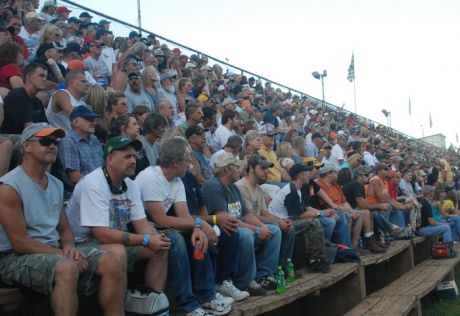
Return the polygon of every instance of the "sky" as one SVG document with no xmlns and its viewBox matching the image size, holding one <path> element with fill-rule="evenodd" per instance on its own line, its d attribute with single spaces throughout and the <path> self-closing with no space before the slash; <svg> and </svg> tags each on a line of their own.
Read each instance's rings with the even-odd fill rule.
<svg viewBox="0 0 460 316">
<path fill-rule="evenodd" d="M 321 81 L 314 78 L 311 72 L 327 70 L 328 75 L 324 79 L 325 101 L 338 106 L 345 104 L 345 110 L 355 112 L 354 85 L 356 89 L 356 106 L 358 114 L 386 125 L 387 120 L 381 111 L 385 109 L 391 112 L 392 127 L 399 131 L 417 138 L 431 135 L 441 133 L 446 136 L 446 144 L 460 145 L 456 140 L 460 110 L 460 64 L 458 60 L 460 56 L 460 1 L 456 0 L 346 0 L 234 0 L 230 1 L 140 0 L 142 27 L 159 35 L 221 60 L 229 59 L 229 63 L 322 100 Z M 77 0 L 80 4 L 127 22 L 137 25 L 137 0 Z M 346 80 L 353 51 L 355 64 L 355 83 Z M 412 105 L 412 115 L 409 114 L 409 97 Z M 429 127 L 429 112 L 434 126 Z"/>
</svg>

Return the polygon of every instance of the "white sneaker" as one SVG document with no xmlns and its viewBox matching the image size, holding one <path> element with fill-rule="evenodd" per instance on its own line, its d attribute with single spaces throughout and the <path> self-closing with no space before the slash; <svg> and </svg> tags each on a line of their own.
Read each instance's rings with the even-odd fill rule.
<svg viewBox="0 0 460 316">
<path fill-rule="evenodd" d="M 212 314 L 207 313 L 204 309 L 200 308 L 198 308 L 190 312 L 183 314 L 179 314 L 182 316 L 212 316 Z"/>
<path fill-rule="evenodd" d="M 202 304 L 202 307 L 205 312 L 209 314 L 216 315 L 223 315 L 227 314 L 232 310 L 232 306 L 226 306 L 216 300 L 213 300 L 206 303 Z"/>
<path fill-rule="evenodd" d="M 234 299 L 234 301 L 240 301 L 244 299 L 249 296 L 249 293 L 245 291 L 241 291 L 234 286 L 231 280 L 227 281 L 223 281 L 223 283 L 219 285 L 216 285 L 216 291 L 223 295 L 224 296 L 230 297 Z"/>
<path fill-rule="evenodd" d="M 234 303 L 234 299 L 230 297 L 224 296 L 218 292 L 216 292 L 216 300 L 226 306 L 230 306 Z"/>
</svg>

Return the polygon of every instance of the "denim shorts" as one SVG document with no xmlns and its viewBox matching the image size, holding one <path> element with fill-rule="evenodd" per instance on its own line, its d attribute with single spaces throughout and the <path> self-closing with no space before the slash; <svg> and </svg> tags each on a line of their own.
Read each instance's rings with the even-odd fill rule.
<svg viewBox="0 0 460 316">
<path fill-rule="evenodd" d="M 66 258 L 60 255 L 38 254 L 31 254 L 24 255 L 15 253 L 3 254 L 0 260 L 0 274 L 4 282 L 11 285 L 23 285 L 35 291 L 49 296 L 53 290 L 54 275 L 56 266 L 61 260 Z M 78 282 L 78 291 L 86 295 L 91 295 L 99 288 L 99 280 L 94 274 L 100 259 L 105 252 L 94 248 L 85 246 L 81 247 L 77 246 L 77 249 L 85 255 L 88 263 L 88 270 L 80 274 Z M 54 243 L 49 246 L 55 248 L 59 248 L 59 243 Z"/>
<path fill-rule="evenodd" d="M 133 272 L 135 269 L 135 263 L 138 251 L 139 251 L 139 246 L 125 246 L 127 252 L 128 258 L 127 268 L 128 272 Z M 80 243 L 79 242 L 78 247 L 92 247 L 98 249 L 102 249 L 102 244 L 100 244 L 95 240 L 91 240 L 91 241 Z"/>
</svg>

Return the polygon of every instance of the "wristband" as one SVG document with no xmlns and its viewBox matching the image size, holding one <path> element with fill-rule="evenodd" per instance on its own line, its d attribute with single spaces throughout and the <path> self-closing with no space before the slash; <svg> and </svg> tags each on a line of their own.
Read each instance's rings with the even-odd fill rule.
<svg viewBox="0 0 460 316">
<path fill-rule="evenodd" d="M 214 225 L 217 225 L 217 219 L 216 215 L 213 215 L 212 217 L 212 221 Z"/>
<path fill-rule="evenodd" d="M 0 103 L 3 103 L 3 100 L 0 94 Z"/>
<path fill-rule="evenodd" d="M 324 149 L 320 149 L 320 152 L 324 152 L 325 150 Z"/>
<path fill-rule="evenodd" d="M 259 232 L 260 234 L 260 229 L 262 229 L 258 226 L 256 227 L 255 236 L 258 236 Z"/>
<path fill-rule="evenodd" d="M 199 228 L 201 224 L 201 218 L 196 218 L 195 223 L 195 227 Z"/>
<path fill-rule="evenodd" d="M 320 211 L 321 217 L 322 218 L 324 218 L 324 211 Z"/>
<path fill-rule="evenodd" d="M 147 247 L 149 242 L 150 235 L 144 235 L 143 243 L 142 245 L 143 247 Z"/>
</svg>

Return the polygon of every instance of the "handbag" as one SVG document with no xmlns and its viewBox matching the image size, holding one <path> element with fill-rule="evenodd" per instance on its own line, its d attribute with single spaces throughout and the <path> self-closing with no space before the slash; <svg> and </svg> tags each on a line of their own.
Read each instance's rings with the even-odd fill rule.
<svg viewBox="0 0 460 316">
<path fill-rule="evenodd" d="M 457 255 L 453 248 L 453 242 L 432 242 L 432 247 L 431 252 L 433 260 L 434 259 L 446 259 L 454 257 L 458 256 Z"/>
<path fill-rule="evenodd" d="M 125 311 L 132 313 L 136 315 L 146 315 L 165 316 L 169 315 L 169 302 L 165 294 L 156 291 L 150 287 L 142 285 L 127 290 L 125 301 Z"/>
</svg>

